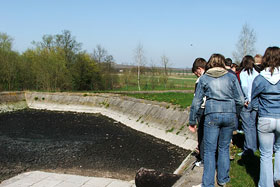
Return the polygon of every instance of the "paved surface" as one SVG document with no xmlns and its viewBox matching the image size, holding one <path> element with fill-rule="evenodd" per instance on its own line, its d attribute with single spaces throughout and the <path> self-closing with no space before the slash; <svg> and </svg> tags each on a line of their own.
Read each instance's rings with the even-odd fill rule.
<svg viewBox="0 0 280 187">
<path fill-rule="evenodd" d="M 195 187 L 200 186 L 202 179 L 203 171 L 203 167 L 199 167 L 195 166 L 196 159 L 195 155 L 191 154 L 188 159 L 185 165 L 186 167 L 182 173 L 182 177 L 172 186 L 175 187 Z"/>
<path fill-rule="evenodd" d="M 172 186 L 175 187 L 201 187 L 203 172 L 203 166 L 195 166 L 196 158 L 194 155 L 190 155 L 190 156 L 186 164 L 185 165 L 187 166 L 184 170 L 182 174 L 182 177 Z M 216 181 L 216 176 L 215 178 L 215 187 L 219 187 L 219 186 Z"/>
<path fill-rule="evenodd" d="M 0 187 L 136 187 L 134 181 L 124 181 L 116 179 L 95 177 L 89 177 L 73 175 L 66 174 L 48 173 L 50 172 L 32 171 L 34 172 L 29 172 L 21 174 L 5 181 L 0 184 Z M 203 173 L 203 167 L 198 167 L 194 165 L 196 159 L 194 155 L 190 155 L 185 164 L 186 168 L 182 168 L 182 170 L 178 173 L 183 175 L 172 187 L 196 187 L 200 186 Z"/>
<path fill-rule="evenodd" d="M 24 173 L 7 180 L 2 182 L 0 185 L 0 187 L 56 187 L 135 187 L 134 181 L 123 181 L 115 179 L 104 178 L 92 177 L 79 176 L 75 175 L 61 174 L 52 173 L 37 171 L 34 171 L 30 172 Z"/>
</svg>

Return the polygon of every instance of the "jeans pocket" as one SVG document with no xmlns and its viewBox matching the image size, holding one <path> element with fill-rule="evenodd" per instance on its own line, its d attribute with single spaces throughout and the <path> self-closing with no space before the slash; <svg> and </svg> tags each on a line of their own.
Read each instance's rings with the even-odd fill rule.
<svg viewBox="0 0 280 187">
<path fill-rule="evenodd" d="M 271 124 L 271 120 L 266 118 L 259 118 L 258 122 L 258 126 L 257 127 L 258 131 L 263 132 L 269 132 L 270 130 Z"/>
<path fill-rule="evenodd" d="M 217 125 L 219 120 L 218 116 L 217 116 L 214 114 L 208 114 L 210 115 L 206 116 L 205 121 L 206 125 L 211 126 Z"/>
</svg>

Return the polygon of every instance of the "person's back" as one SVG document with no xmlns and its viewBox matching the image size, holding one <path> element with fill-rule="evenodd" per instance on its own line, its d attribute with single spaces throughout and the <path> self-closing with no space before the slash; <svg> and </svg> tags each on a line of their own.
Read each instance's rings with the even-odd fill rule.
<svg viewBox="0 0 280 187">
<path fill-rule="evenodd" d="M 201 77 L 200 82 L 201 80 L 203 85 L 202 85 L 204 90 L 205 90 L 206 99 L 205 114 L 213 113 L 215 112 L 236 113 L 236 102 L 241 106 L 243 106 L 242 100 L 235 100 L 242 94 L 239 89 L 235 89 L 233 92 L 233 88 L 235 88 L 238 83 L 238 81 L 235 75 L 231 73 L 229 73 L 221 68 L 213 68 L 209 70 L 208 70 L 205 75 Z"/>
<path fill-rule="evenodd" d="M 203 97 L 206 96 L 206 101 L 205 110 L 204 114 L 206 115 L 210 113 L 220 112 L 225 113 L 239 113 L 241 109 L 244 104 L 244 99 L 242 91 L 241 91 L 239 83 L 235 75 L 229 73 L 225 68 L 221 67 L 208 68 L 208 69 L 204 75 L 200 77 L 199 83 L 197 89 L 197 91 L 192 103 L 190 115 L 189 120 L 191 124 L 195 124 L 196 114 L 200 107 L 203 102 Z"/>
<path fill-rule="evenodd" d="M 244 142 L 243 151 L 243 152 L 238 154 L 242 156 L 242 159 L 246 160 L 249 159 L 254 156 L 254 154 L 257 149 L 257 143 L 256 122 L 256 118 L 257 114 L 256 111 L 252 111 L 251 108 L 251 95 L 252 85 L 255 78 L 259 73 L 254 69 L 254 59 L 251 55 L 247 55 L 245 56 L 244 56 L 241 62 L 240 69 L 241 69 L 240 76 L 240 83 L 242 91 L 245 97 L 245 104 L 241 111 L 240 116 L 242 123 L 242 128 L 244 132 L 245 138 Z"/>
<path fill-rule="evenodd" d="M 279 69 L 276 68 L 273 73 L 273 75 L 271 75 L 271 73 L 268 68 L 262 71 L 261 71 L 260 75 L 256 77 L 254 83 L 254 87 L 262 90 L 257 101 L 259 103 L 252 103 L 254 108 L 258 110 L 259 117 L 268 116 L 280 118 L 280 73 Z M 252 97 L 255 97 L 255 94 L 253 94 Z"/>
<path fill-rule="evenodd" d="M 253 83 L 252 90 L 252 96 L 251 101 L 253 110 L 258 110 L 258 122 L 257 127 L 259 143 L 260 157 L 260 173 L 258 187 L 275 186 L 280 186 L 280 169 L 279 165 L 280 161 L 280 97 L 280 47 L 268 47 L 265 52 L 263 59 L 263 65 L 265 68 L 255 79 Z M 273 166 L 272 157 L 274 153 L 274 168 Z"/>
<path fill-rule="evenodd" d="M 225 66 L 229 73 L 231 73 L 235 75 L 236 75 L 234 71 L 231 69 L 232 65 L 232 61 L 231 58 L 226 58 L 225 61 Z"/>
<path fill-rule="evenodd" d="M 250 101 L 251 99 L 251 93 L 252 85 L 254 80 L 258 75 L 259 73 L 253 68 L 252 72 L 250 73 L 246 72 L 248 71 L 242 70 L 240 73 L 240 81 L 241 87 L 246 98 L 246 99 Z"/>
<path fill-rule="evenodd" d="M 251 101 L 251 92 L 253 81 L 255 78 L 259 73 L 255 70 L 254 65 L 254 59 L 252 56 L 248 55 L 242 59 L 242 68 L 239 77 L 240 75 L 240 81 L 242 90 L 246 98 L 246 101 Z"/>
<path fill-rule="evenodd" d="M 230 181 L 229 172 L 230 168 L 229 147 L 235 125 L 237 121 L 236 112 L 236 107 L 240 107 L 243 106 L 244 98 L 236 76 L 228 72 L 225 68 L 225 59 L 223 55 L 217 54 L 213 54 L 210 58 L 207 64 L 206 73 L 200 78 L 192 104 L 189 117 L 189 129 L 192 131 L 195 127 L 195 119 L 200 106 L 203 101 L 203 97 L 206 96 L 204 132 L 204 157 L 208 159 L 204 159 L 204 168 L 202 182 L 202 186 L 215 186 L 215 170 L 217 166 L 217 183 L 220 185 L 224 185 Z M 217 163 L 216 162 L 216 156 L 218 155 Z"/>
</svg>

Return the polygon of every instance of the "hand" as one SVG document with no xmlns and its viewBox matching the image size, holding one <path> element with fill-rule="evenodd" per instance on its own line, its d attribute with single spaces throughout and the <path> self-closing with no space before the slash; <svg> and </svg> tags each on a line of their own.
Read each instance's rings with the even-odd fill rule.
<svg viewBox="0 0 280 187">
<path fill-rule="evenodd" d="M 194 133 L 195 133 L 197 129 L 196 125 L 189 125 L 189 130 Z"/>
<path fill-rule="evenodd" d="M 249 101 L 246 101 L 244 104 L 245 107 L 247 108 L 249 104 Z"/>
</svg>

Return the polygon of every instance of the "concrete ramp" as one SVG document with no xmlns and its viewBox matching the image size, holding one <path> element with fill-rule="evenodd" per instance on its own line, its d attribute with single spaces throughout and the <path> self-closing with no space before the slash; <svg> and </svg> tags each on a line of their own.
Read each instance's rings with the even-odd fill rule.
<svg viewBox="0 0 280 187">
<path fill-rule="evenodd" d="M 27 103 L 25 97 L 25 92 L 0 92 L 0 113 L 3 112 L 7 112 L 15 110 L 19 110 L 22 109 L 27 108 Z"/>
</svg>

